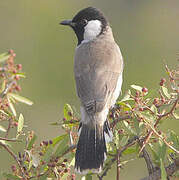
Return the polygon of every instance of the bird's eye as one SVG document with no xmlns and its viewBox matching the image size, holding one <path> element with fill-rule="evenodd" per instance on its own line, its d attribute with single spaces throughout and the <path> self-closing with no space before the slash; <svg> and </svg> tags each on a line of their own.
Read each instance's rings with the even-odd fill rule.
<svg viewBox="0 0 179 180">
<path fill-rule="evenodd" d="M 86 19 L 82 19 L 80 22 L 81 25 L 85 26 L 88 22 Z"/>
</svg>

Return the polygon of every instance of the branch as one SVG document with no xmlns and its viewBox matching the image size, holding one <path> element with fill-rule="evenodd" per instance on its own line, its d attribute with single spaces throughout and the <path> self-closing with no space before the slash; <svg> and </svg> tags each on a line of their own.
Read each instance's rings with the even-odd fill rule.
<svg viewBox="0 0 179 180">
<path fill-rule="evenodd" d="M 0 136 L 0 140 L 8 141 L 13 142 L 23 142 L 21 140 L 15 139 L 9 139 L 1 137 Z"/>
<path fill-rule="evenodd" d="M 143 157 L 146 163 L 149 175 L 153 175 L 155 169 L 153 165 L 152 161 L 149 154 L 146 150 L 145 147 L 144 147 L 142 151 L 143 154 L 140 156 Z M 140 140 L 139 141 L 139 145 L 142 146 L 142 142 L 144 141 Z"/>
<path fill-rule="evenodd" d="M 118 149 L 118 153 L 114 156 L 116 157 L 112 158 L 108 165 L 107 164 L 106 168 L 101 175 L 97 175 L 98 179 L 101 180 L 102 180 L 104 176 L 106 176 L 109 169 L 111 169 L 112 164 L 119 158 L 120 158 L 123 152 L 128 148 L 133 145 L 137 142 L 137 138 L 136 137 L 132 139 L 127 142 L 129 143 L 124 146 L 119 150 Z M 120 163 L 118 167 L 121 168 Z"/>
<path fill-rule="evenodd" d="M 23 177 L 26 177 L 26 175 L 23 168 L 20 163 L 18 159 L 15 154 L 10 150 L 12 149 L 9 149 L 7 145 L 6 145 L 1 142 L 0 141 L 0 145 L 13 157 L 19 167 L 20 170 Z"/>
<path fill-rule="evenodd" d="M 128 116 L 119 117 L 113 121 L 110 125 L 111 129 L 112 128 L 119 122 L 127 119 L 131 119 L 131 116 L 128 115 Z"/>
<path fill-rule="evenodd" d="M 165 168 L 166 170 L 167 176 L 172 176 L 175 172 L 179 170 L 179 158 L 177 159 L 175 159 L 174 162 Z M 158 169 L 153 173 L 153 176 L 152 174 L 147 177 L 146 177 L 140 180 L 159 180 L 161 177 L 161 171 L 162 170 Z"/>
<path fill-rule="evenodd" d="M 179 94 L 178 92 L 177 98 L 174 103 L 170 111 L 162 115 L 158 115 L 158 120 L 157 118 L 155 125 L 154 123 L 154 128 L 146 135 L 144 139 L 145 139 L 143 143 L 143 145 L 140 150 L 139 153 L 140 154 L 145 146 L 149 141 L 154 132 L 153 129 L 156 128 L 161 119 L 171 114 L 173 114 L 173 112 L 175 109 L 179 101 Z M 165 142 L 166 144 L 166 141 Z"/>
<path fill-rule="evenodd" d="M 0 95 L 0 98 L 3 98 L 7 93 L 10 88 L 11 88 L 15 81 L 11 81 L 10 83 L 6 85 L 5 89 L 3 91 Z"/>
</svg>

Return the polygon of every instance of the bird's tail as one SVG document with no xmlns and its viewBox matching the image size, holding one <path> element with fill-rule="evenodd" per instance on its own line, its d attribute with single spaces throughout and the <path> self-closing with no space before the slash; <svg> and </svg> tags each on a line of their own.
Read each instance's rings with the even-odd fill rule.
<svg viewBox="0 0 179 180">
<path fill-rule="evenodd" d="M 111 133 L 109 129 L 108 122 L 106 121 L 103 126 L 96 125 L 90 126 L 88 125 L 90 124 L 83 124 L 82 122 L 80 129 L 80 135 L 79 140 L 77 146 L 75 161 L 75 168 L 77 172 L 85 174 L 86 173 L 90 170 L 95 173 L 99 173 L 102 170 L 103 164 L 106 158 L 106 151 L 107 153 L 106 146 L 106 142 L 107 138 L 105 137 L 110 137 Z"/>
</svg>

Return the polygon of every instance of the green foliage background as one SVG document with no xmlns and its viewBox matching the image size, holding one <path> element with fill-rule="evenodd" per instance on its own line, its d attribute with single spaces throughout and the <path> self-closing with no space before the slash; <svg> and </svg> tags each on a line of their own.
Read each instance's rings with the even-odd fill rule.
<svg viewBox="0 0 179 180">
<path fill-rule="evenodd" d="M 18 107 L 23 112 L 26 124 L 38 134 L 39 141 L 51 138 L 61 134 L 61 130 L 56 127 L 51 126 L 48 124 L 62 118 L 63 114 L 62 110 L 65 103 L 69 103 L 77 108 L 80 106 L 76 96 L 73 75 L 73 57 L 76 44 L 76 38 L 72 30 L 59 26 L 59 22 L 64 19 L 72 18 L 75 13 L 81 9 L 88 6 L 95 6 L 101 9 L 106 15 L 111 23 L 116 40 L 120 46 L 125 60 L 125 68 L 124 75 L 123 92 L 128 89 L 130 84 L 137 84 L 144 85 L 148 88 L 155 89 L 160 81 L 161 76 L 165 76 L 164 65 L 166 63 L 170 66 L 175 65 L 178 57 L 177 52 L 179 52 L 179 40 L 178 36 L 179 28 L 179 0 L 152 0 L 148 1 L 138 0 L 121 0 L 117 1 L 101 0 L 96 1 L 92 0 L 69 0 L 65 1 L 55 0 L 30 0 L 5 0 L 7 1 L 0 0 L 0 49 L 1 53 L 7 51 L 7 49 L 13 48 L 17 54 L 16 62 L 23 64 L 23 69 L 27 74 L 27 79 L 21 83 L 23 90 L 22 94 L 34 101 L 34 106 L 28 107 L 19 105 Z M 127 164 L 127 168 L 121 171 L 123 179 L 138 179 L 146 175 L 146 171 L 143 160 L 138 160 L 137 166 L 135 161 Z M 12 160 L 2 149 L 0 155 L 0 170 L 6 170 L 9 166 Z M 179 129 L 176 124 L 176 121 L 171 120 L 170 122 L 164 123 L 164 129 L 168 129 L 172 128 L 177 132 Z"/>
</svg>

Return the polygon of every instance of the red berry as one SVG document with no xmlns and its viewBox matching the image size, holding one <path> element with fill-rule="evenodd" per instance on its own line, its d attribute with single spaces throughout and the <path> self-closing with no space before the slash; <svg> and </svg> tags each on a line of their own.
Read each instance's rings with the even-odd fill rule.
<svg viewBox="0 0 179 180">
<path fill-rule="evenodd" d="M 19 80 L 21 78 L 17 75 L 15 75 L 14 79 L 17 80 Z"/>
<path fill-rule="evenodd" d="M 162 83 L 165 83 L 166 81 L 165 77 L 164 79 L 163 77 L 161 80 Z"/>
<path fill-rule="evenodd" d="M 148 90 L 145 86 L 143 89 L 142 87 L 142 92 L 147 93 L 148 91 Z"/>
<path fill-rule="evenodd" d="M 18 122 L 14 122 L 14 126 L 18 127 L 16 126 L 18 126 Z"/>
<path fill-rule="evenodd" d="M 159 98 L 154 98 L 153 104 L 158 104 L 159 102 Z"/>
<path fill-rule="evenodd" d="M 136 97 L 135 100 L 136 103 L 139 103 L 139 98 Z"/>
<path fill-rule="evenodd" d="M 160 86 L 163 86 L 165 84 L 162 82 L 160 82 Z"/>
<path fill-rule="evenodd" d="M 9 54 L 13 54 L 14 52 L 14 50 L 10 49 L 9 52 Z"/>
<path fill-rule="evenodd" d="M 22 64 L 17 64 L 17 69 L 20 70 L 22 69 Z"/>
<path fill-rule="evenodd" d="M 65 159 L 64 160 L 63 162 L 67 162 L 69 160 Z"/>
<path fill-rule="evenodd" d="M 140 106 L 139 111 L 143 111 L 144 109 L 145 108 L 141 107 Z"/>
<path fill-rule="evenodd" d="M 14 173 L 16 170 L 17 170 L 15 165 L 12 165 L 11 168 Z"/>
<path fill-rule="evenodd" d="M 66 121 L 66 118 L 63 118 L 63 121 Z"/>
<path fill-rule="evenodd" d="M 140 94 L 140 92 L 138 91 L 136 91 L 136 96 L 137 98 Z"/>
<path fill-rule="evenodd" d="M 16 57 L 16 54 L 14 53 L 11 55 L 14 57 Z"/>
<path fill-rule="evenodd" d="M 121 128 L 118 132 L 119 134 L 123 134 L 124 132 L 123 128 L 122 130 Z"/>
<path fill-rule="evenodd" d="M 18 91 L 21 91 L 21 87 L 17 85 L 16 87 L 15 85 L 15 89 Z"/>
<path fill-rule="evenodd" d="M 15 69 L 12 71 L 15 75 L 17 72 L 17 70 Z"/>
<path fill-rule="evenodd" d="M 74 174 L 71 175 L 72 179 L 73 180 L 75 180 L 76 175 Z"/>
</svg>

